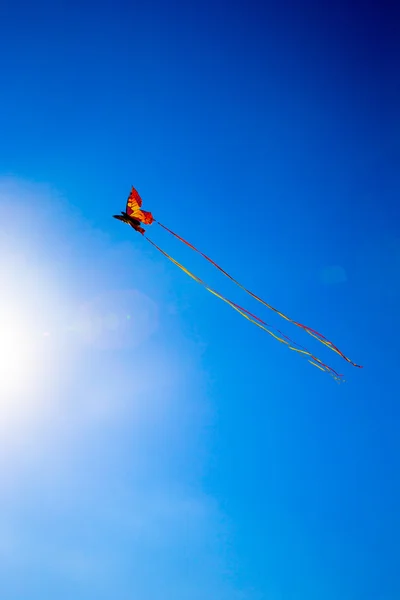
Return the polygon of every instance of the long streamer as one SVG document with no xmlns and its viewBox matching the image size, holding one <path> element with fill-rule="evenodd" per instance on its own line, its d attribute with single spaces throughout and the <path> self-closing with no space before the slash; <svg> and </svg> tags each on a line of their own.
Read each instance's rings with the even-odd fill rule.
<svg viewBox="0 0 400 600">
<path fill-rule="evenodd" d="M 351 359 L 344 355 L 342 351 L 337 348 L 333 343 L 320 333 L 313 329 L 292 319 L 269 304 L 261 298 L 249 290 L 221 267 L 217 263 L 186 240 L 158 221 L 157 222 L 160 226 L 180 241 L 202 256 L 204 258 L 227 277 L 239 287 L 256 300 L 268 308 L 276 313 L 284 319 L 304 330 L 311 336 L 335 352 L 352 365 L 358 368 L 362 368 L 362 366 L 355 363 Z"/>
<path fill-rule="evenodd" d="M 328 372 L 335 380 L 339 382 L 343 381 L 342 376 L 336 372 L 333 368 L 325 364 L 306 349 L 293 341 L 287 336 L 280 331 L 274 328 L 280 335 L 280 337 L 271 331 L 272 327 L 264 321 L 247 310 L 223 296 L 215 290 L 209 287 L 207 284 L 168 254 L 163 250 L 148 237 L 144 236 L 147 241 L 169 260 L 195 281 L 201 285 L 212 294 L 227 304 L 242 316 L 255 325 L 266 332 L 277 340 L 285 345 L 291 350 L 299 353 L 307 357 L 309 362 L 314 366 L 325 372 Z"/>
</svg>

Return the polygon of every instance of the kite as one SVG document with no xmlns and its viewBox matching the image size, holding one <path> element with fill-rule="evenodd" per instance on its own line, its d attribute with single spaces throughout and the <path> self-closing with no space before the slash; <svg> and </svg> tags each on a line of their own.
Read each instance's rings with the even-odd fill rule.
<svg viewBox="0 0 400 600">
<path fill-rule="evenodd" d="M 304 330 L 311 336 L 330 349 L 354 367 L 363 368 L 345 355 L 342 351 L 322 334 L 311 328 L 292 319 L 249 290 L 209 257 L 183 238 L 161 223 L 155 220 L 151 212 L 142 210 L 142 198 L 133 186 L 128 198 L 125 212 L 121 211 L 121 215 L 112 215 L 117 219 L 127 224 L 144 236 L 146 240 L 164 256 L 196 282 L 203 286 L 206 290 L 227 304 L 250 322 L 258 327 L 292 350 L 306 357 L 312 365 L 329 374 L 338 382 L 343 381 L 343 375 L 339 374 L 331 367 L 324 363 L 308 350 L 284 334 L 278 329 L 270 325 L 263 320 L 224 296 L 212 288 L 182 265 L 145 235 L 146 231 L 141 225 L 149 225 L 156 223 L 181 242 L 200 255 L 240 288 L 253 298 L 285 320 Z"/>
<path fill-rule="evenodd" d="M 132 188 L 127 201 L 126 212 L 121 211 L 121 215 L 113 215 L 113 217 L 126 223 L 144 236 L 145 231 L 143 227 L 141 227 L 140 223 L 150 225 L 155 221 L 151 213 L 147 211 L 141 210 L 142 200 L 140 196 L 134 187 Z"/>
</svg>

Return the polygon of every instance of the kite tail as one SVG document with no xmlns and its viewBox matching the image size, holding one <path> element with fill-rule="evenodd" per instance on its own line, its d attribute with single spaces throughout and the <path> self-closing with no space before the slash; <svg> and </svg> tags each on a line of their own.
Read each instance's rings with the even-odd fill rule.
<svg viewBox="0 0 400 600">
<path fill-rule="evenodd" d="M 203 286 L 206 290 L 227 304 L 242 316 L 255 325 L 266 332 L 278 341 L 282 343 L 292 350 L 308 358 L 308 361 L 314 366 L 325 372 L 329 373 L 338 382 L 344 381 L 341 374 L 339 374 L 331 367 L 325 364 L 319 359 L 312 354 L 305 348 L 294 342 L 287 336 L 280 331 L 274 328 L 258 317 L 220 294 L 215 290 L 211 288 L 202 280 L 187 269 L 153 242 L 151 239 L 145 236 L 146 240 L 164 256 L 196 282 Z M 271 329 L 275 329 L 280 335 L 276 335 Z"/>
<path fill-rule="evenodd" d="M 272 306 L 242 285 L 214 261 L 186 240 L 159 222 L 157 222 L 160 226 L 176 238 L 199 254 L 215 267 L 235 284 L 256 300 L 277 314 L 284 319 L 304 330 L 310 335 L 339 355 L 346 361 L 355 367 L 362 368 L 362 366 L 357 364 L 350 359 L 329 340 L 320 333 L 313 329 L 292 319 Z"/>
</svg>

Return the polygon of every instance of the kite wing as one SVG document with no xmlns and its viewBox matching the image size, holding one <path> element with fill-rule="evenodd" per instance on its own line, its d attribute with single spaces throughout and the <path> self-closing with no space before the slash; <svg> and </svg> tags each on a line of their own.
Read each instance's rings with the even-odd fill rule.
<svg viewBox="0 0 400 600">
<path fill-rule="evenodd" d="M 138 192 L 137 191 L 133 186 L 127 200 L 128 204 L 128 206 L 130 202 L 135 203 L 140 208 L 142 205 L 142 200 Z"/>
<path fill-rule="evenodd" d="M 147 211 L 141 210 L 142 200 L 139 194 L 133 186 L 132 188 L 127 201 L 126 212 L 129 216 L 147 225 L 151 225 L 154 220 L 152 213 Z"/>
</svg>

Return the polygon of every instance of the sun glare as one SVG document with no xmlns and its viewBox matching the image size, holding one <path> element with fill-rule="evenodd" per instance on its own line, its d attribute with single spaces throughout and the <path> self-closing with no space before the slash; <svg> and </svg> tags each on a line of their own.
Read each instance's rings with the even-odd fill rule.
<svg viewBox="0 0 400 600">
<path fill-rule="evenodd" d="M 50 282 L 39 275 L 31 265 L 36 282 L 26 281 L 27 276 L 20 272 L 4 279 L 10 284 L 5 290 L 5 294 L 0 294 L 0 419 L 1 435 L 12 435 L 16 426 L 19 431 L 41 420 L 48 408 L 48 396 L 51 383 L 58 372 L 56 367 L 65 357 L 64 344 L 54 344 L 54 333 L 49 326 L 54 320 L 57 309 L 52 295 Z"/>
<path fill-rule="evenodd" d="M 54 360 L 51 345 L 51 340 L 45 337 L 46 325 L 53 317 L 55 310 L 53 295 L 53 287 L 49 278 L 39 270 L 33 256 L 25 263 L 6 248 L 3 248 L 0 264 L 1 279 L 0 304 L 0 424 L 3 428 L 9 429 L 11 422 L 27 422 L 34 414 L 39 415 L 43 394 Z"/>
<path fill-rule="evenodd" d="M 32 377 L 34 370 L 34 340 L 26 319 L 19 311 L 14 309 L 9 310 L 3 308 L 0 318 L 0 395 L 2 402 L 7 401 L 7 397 L 17 394 L 29 387 L 32 383 Z"/>
</svg>

